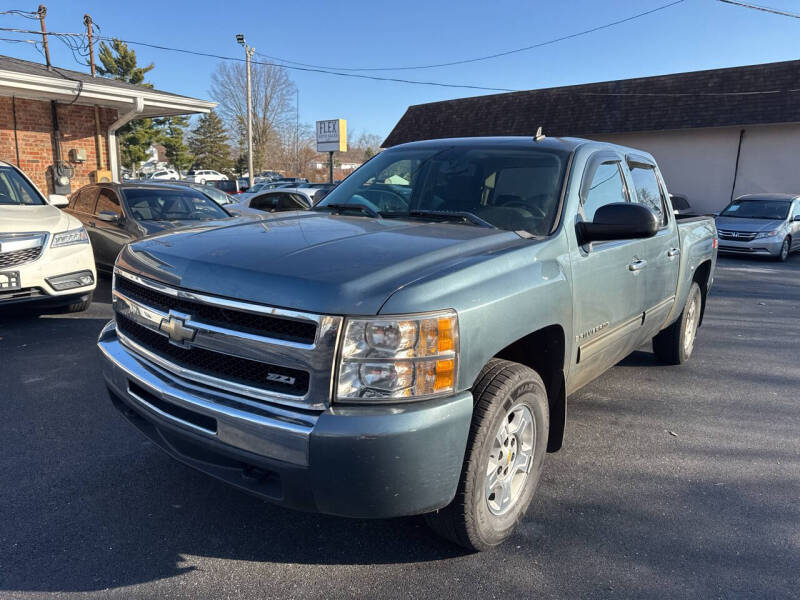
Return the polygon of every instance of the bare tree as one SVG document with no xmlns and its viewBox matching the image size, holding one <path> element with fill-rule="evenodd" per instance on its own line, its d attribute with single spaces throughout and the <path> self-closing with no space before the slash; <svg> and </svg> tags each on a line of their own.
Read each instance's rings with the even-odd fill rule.
<svg viewBox="0 0 800 600">
<path fill-rule="evenodd" d="M 296 88 L 285 70 L 280 67 L 255 63 L 251 65 L 253 119 L 254 170 L 259 171 L 267 166 L 267 161 L 278 159 L 284 144 L 281 135 L 294 120 Z M 218 110 L 230 132 L 232 139 L 242 142 L 242 134 L 246 129 L 247 116 L 246 87 L 246 66 L 241 63 L 223 63 L 218 65 L 212 76 L 210 95 L 220 104 Z"/>
</svg>

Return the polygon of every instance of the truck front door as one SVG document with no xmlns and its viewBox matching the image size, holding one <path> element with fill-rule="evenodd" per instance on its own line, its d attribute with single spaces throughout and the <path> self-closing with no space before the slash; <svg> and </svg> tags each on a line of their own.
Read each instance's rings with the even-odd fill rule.
<svg viewBox="0 0 800 600">
<path fill-rule="evenodd" d="M 644 291 L 640 268 L 642 259 L 640 244 L 641 240 L 620 240 L 593 243 L 582 246 L 575 245 L 571 252 L 573 280 L 574 328 L 574 349 L 570 390 L 577 389 L 592 380 L 633 350 L 641 331 L 644 307 Z M 630 196 L 623 172 L 623 157 L 611 151 L 602 151 L 591 157 L 583 174 L 580 195 L 580 212 L 584 221 L 591 221 L 597 208 L 615 202 L 630 202 Z"/>
</svg>

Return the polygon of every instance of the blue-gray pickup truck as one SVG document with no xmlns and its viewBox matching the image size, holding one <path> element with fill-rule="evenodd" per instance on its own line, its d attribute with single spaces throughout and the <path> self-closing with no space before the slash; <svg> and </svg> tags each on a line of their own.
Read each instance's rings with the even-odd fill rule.
<svg viewBox="0 0 800 600">
<path fill-rule="evenodd" d="M 362 166 L 312 209 L 153 236 L 125 246 L 116 262 L 113 289 L 114 318 L 99 336 L 104 375 L 113 402 L 134 425 L 171 456 L 206 473 L 284 506 L 336 515 L 373 519 L 423 513 L 436 532 L 465 547 L 480 551 L 503 542 L 526 511 L 536 490 L 546 454 L 562 447 L 568 396 L 650 340 L 656 356 L 670 364 L 684 363 L 692 353 L 716 265 L 717 233 L 712 218 L 676 219 L 657 163 L 646 152 L 588 140 L 538 137 L 470 138 L 416 142 L 387 149 Z"/>
</svg>

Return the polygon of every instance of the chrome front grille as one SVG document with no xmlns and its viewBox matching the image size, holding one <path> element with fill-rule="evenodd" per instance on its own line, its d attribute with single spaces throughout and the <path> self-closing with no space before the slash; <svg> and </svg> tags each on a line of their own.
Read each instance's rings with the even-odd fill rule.
<svg viewBox="0 0 800 600">
<path fill-rule="evenodd" d="M 13 234 L 0 234 L 0 269 L 13 267 L 25 264 L 34 261 L 39 258 L 43 250 L 47 236 L 45 233 L 17 233 Z"/>
<path fill-rule="evenodd" d="M 718 229 L 718 233 L 719 239 L 731 241 L 748 242 L 754 240 L 758 232 L 745 232 L 729 230 Z"/>
<path fill-rule="evenodd" d="M 154 365 L 190 382 L 268 402 L 310 408 L 324 408 L 330 396 L 335 350 L 342 319 L 274 308 L 207 295 L 172 287 L 116 269 L 113 300 L 119 338 L 135 354 Z"/>
</svg>

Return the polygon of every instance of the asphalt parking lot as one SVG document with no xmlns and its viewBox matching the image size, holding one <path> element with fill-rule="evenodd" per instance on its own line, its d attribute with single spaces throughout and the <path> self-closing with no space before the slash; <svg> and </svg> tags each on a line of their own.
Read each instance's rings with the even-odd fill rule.
<svg viewBox="0 0 800 600">
<path fill-rule="evenodd" d="M 782 263 L 722 258 L 692 361 L 681 367 L 662 366 L 646 351 L 636 352 L 570 400 L 566 447 L 547 458 L 539 491 L 522 526 L 507 544 L 489 553 L 469 555 L 432 535 L 419 517 L 387 521 L 357 521 L 294 512 L 272 506 L 195 472 L 166 457 L 124 421 L 106 399 L 94 347 L 97 334 L 110 315 L 109 280 L 104 280 L 91 310 L 79 315 L 13 316 L 0 321 L 0 598 L 245 598 L 529 598 L 800 598 L 800 255 Z"/>
</svg>

